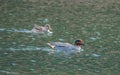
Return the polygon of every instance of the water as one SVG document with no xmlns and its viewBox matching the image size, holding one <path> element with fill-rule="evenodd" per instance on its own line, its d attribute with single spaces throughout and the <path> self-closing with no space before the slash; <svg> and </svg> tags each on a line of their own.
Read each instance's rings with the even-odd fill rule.
<svg viewBox="0 0 120 75">
<path fill-rule="evenodd" d="M 34 34 L 31 30 L 25 29 L 20 29 L 20 30 L 13 28 L 8 29 L 4 28 L 0 28 L 0 33 L 4 33 L 4 35 L 11 36 L 11 34 L 15 34 L 13 33 L 20 34 L 18 36 L 22 34 L 27 35 L 27 36 L 23 38 L 31 38 L 30 42 L 31 41 L 37 40 L 36 39 L 35 37 L 36 35 L 40 37 L 47 38 L 51 36 L 52 36 L 53 32 L 47 33 L 38 34 L 40 33 L 37 34 L 37 33 Z M 8 47 L 4 46 L 7 48 L 0 47 L 0 50 L 4 50 L 2 49 L 7 50 L 13 50 L 11 51 L 18 50 L 42 50 L 49 51 L 49 49 L 41 47 L 33 46 L 32 46 L 28 44 L 27 46 L 23 44 L 18 44 L 17 41 L 18 40 L 10 42 L 8 43 L 11 44 L 11 47 Z M 7 41 L 5 40 L 0 43 L 2 44 L 6 44 L 9 42 L 5 42 Z M 13 46 L 16 45 L 15 47 L 12 47 L 13 44 Z M 2 36 L 1 39 L 3 39 Z M 16 37 L 15 39 L 17 39 Z M 12 40 L 12 37 L 11 38 Z M 18 37 L 18 39 L 19 39 L 19 38 Z"/>
<path fill-rule="evenodd" d="M 120 1 L 119 0 L 113 1 L 115 0 L 98 0 L 94 1 L 84 0 L 78 0 L 74 1 L 70 0 L 59 0 L 61 1 L 54 0 L 50 1 L 44 0 L 16 0 L 11 1 L 5 0 L 1 0 L 0 5 L 0 75 L 55 75 L 119 75 L 120 73 L 120 59 L 119 61 L 120 55 L 119 46 L 120 40 L 120 34 L 119 36 L 120 28 L 119 6 Z M 73 44 L 76 39 L 82 39 L 86 45 L 87 46 L 82 46 L 82 50 L 80 53 L 72 54 L 64 57 L 55 56 L 54 53 L 53 49 L 50 48 L 47 44 L 47 43 L 52 42 L 67 42 Z M 34 24 L 39 24 L 37 25 L 43 26 L 46 24 L 50 24 L 53 31 L 49 34 L 33 34 L 31 31 L 34 26 Z"/>
<path fill-rule="evenodd" d="M 7 36 L 12 36 L 10 35 L 15 33 L 19 35 L 18 36 L 22 34 L 26 35 L 28 35 L 23 38 L 30 39 L 28 38 L 32 39 L 28 41 L 30 42 L 31 41 L 35 41 L 36 39 L 35 35 L 36 37 L 36 35 L 40 37 L 39 38 L 43 37 L 41 38 L 46 38 L 46 39 L 50 37 L 52 37 L 53 33 L 51 30 L 49 33 L 33 33 L 32 30 L 24 29 L 20 29 L 20 30 L 13 28 L 5 29 L 7 28 L 0 28 L 0 32 L 3 33 L 7 34 Z M 23 44 L 19 44 L 17 40 L 9 42 L 10 46 L 7 46 L 7 45 L 3 47 L 0 48 L 0 50 L 9 50 L 13 51 L 18 50 L 30 50 L 28 51 L 34 50 L 38 50 L 47 51 L 49 55 L 50 53 L 55 54 L 51 52 L 55 52 L 54 49 L 49 48 L 51 47 L 46 47 L 42 46 L 32 45 L 28 43 L 29 44 L 25 45 L 24 42 L 23 40 Z M 59 37 L 58 41 L 64 42 L 64 39 L 60 38 Z M 1 42 L 1 44 L 4 44 L 2 45 L 9 43 L 5 41 Z M 68 53 L 63 54 L 66 55 L 68 55 Z M 10 39 L 11 38 L 12 40 L 12 37 L 8 38 Z M 82 48 L 81 51 L 84 51 Z M 59 52 L 60 55 L 62 52 Z M 18 39 L 20 38 L 16 38 L 14 39 Z M 46 45 L 48 43 L 47 41 Z M 56 57 L 56 54 L 55 55 Z"/>
<path fill-rule="evenodd" d="M 4 73 L 10 75 L 8 74 L 15 75 L 20 75 L 20 73 L 15 72 L 11 72 L 3 70 L 0 70 L 1 73 Z"/>
</svg>

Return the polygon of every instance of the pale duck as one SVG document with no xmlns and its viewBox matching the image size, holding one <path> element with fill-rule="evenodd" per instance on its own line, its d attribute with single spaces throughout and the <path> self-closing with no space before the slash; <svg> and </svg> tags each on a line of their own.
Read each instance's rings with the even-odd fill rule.
<svg viewBox="0 0 120 75">
<path fill-rule="evenodd" d="M 45 26 L 40 26 L 36 24 L 34 24 L 34 26 L 32 30 L 32 33 L 49 33 L 51 29 L 51 26 L 49 24 L 45 24 Z"/>
</svg>

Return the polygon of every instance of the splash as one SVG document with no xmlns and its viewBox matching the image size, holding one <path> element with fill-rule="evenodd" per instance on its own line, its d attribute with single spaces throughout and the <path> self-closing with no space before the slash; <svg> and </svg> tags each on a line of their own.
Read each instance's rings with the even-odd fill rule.
<svg viewBox="0 0 120 75">
<path fill-rule="evenodd" d="M 48 36 L 52 36 L 53 34 L 53 32 L 51 31 L 47 33 L 33 33 L 32 30 L 24 29 L 18 29 L 20 30 L 13 28 L 8 29 L 4 28 L 0 28 L 0 32 L 11 32 L 15 33 L 13 32 L 22 33 L 26 33 L 35 35 L 39 35 Z"/>
<path fill-rule="evenodd" d="M 32 31 L 27 29 L 22 29 L 18 30 L 14 28 L 8 29 L 4 28 L 0 28 L 0 32 L 15 32 L 28 33 L 32 33 Z"/>
<path fill-rule="evenodd" d="M 20 50 L 26 51 L 30 51 L 35 50 L 33 51 L 38 50 L 39 50 L 51 52 L 52 50 L 48 47 L 40 47 L 32 46 L 29 46 L 25 47 L 12 48 L 14 47 L 5 48 L 4 50 L 9 50 L 13 51 Z M 2 47 L 0 50 L 3 50 Z M 6 53 L 5 52 L 5 54 L 6 54 Z"/>
<path fill-rule="evenodd" d="M 14 75 L 20 75 L 20 73 L 16 72 L 12 72 L 4 70 L 0 70 L 1 73 L 9 74 Z"/>
</svg>

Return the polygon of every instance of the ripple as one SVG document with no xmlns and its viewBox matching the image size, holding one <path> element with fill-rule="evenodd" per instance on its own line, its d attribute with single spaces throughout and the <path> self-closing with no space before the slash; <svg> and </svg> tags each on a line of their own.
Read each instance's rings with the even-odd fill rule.
<svg viewBox="0 0 120 75">
<path fill-rule="evenodd" d="M 48 23 L 49 21 L 50 20 L 46 18 L 42 21 L 45 23 Z"/>
<path fill-rule="evenodd" d="M 12 66 L 16 66 L 18 64 L 16 63 L 12 63 L 11 62 Z"/>
<path fill-rule="evenodd" d="M 7 29 L 4 28 L 0 28 L 0 31 L 5 31 Z"/>
<path fill-rule="evenodd" d="M 0 31 L 3 32 L 15 32 L 28 33 L 32 33 L 32 31 L 27 29 L 22 29 L 18 30 L 14 28 L 8 29 L 4 28 L 0 28 Z"/>
<path fill-rule="evenodd" d="M 101 55 L 96 54 L 92 54 L 93 57 L 99 57 Z"/>
<path fill-rule="evenodd" d="M 96 57 L 96 58 L 101 56 L 98 54 L 92 53 L 94 54 L 85 54 L 86 57 Z"/>
<path fill-rule="evenodd" d="M 0 70 L 1 73 L 4 73 L 14 75 L 19 75 L 21 73 L 15 72 L 11 72 L 4 70 Z"/>
<path fill-rule="evenodd" d="M 29 60 L 33 63 L 35 63 L 37 61 L 35 60 Z"/>
<path fill-rule="evenodd" d="M 48 47 L 42 47 L 30 46 L 24 47 L 24 45 L 22 45 L 18 48 L 14 48 L 12 47 L 4 49 L 5 50 L 9 50 L 13 51 L 18 50 L 30 51 L 35 50 L 40 50 L 50 52 L 52 51 L 52 49 Z M 6 52 L 5 54 L 7 54 Z"/>
<path fill-rule="evenodd" d="M 99 37 L 101 34 L 100 32 L 95 32 L 95 35 L 96 33 Z"/>
<path fill-rule="evenodd" d="M 94 37 L 90 37 L 90 40 L 95 41 L 98 39 Z"/>
<path fill-rule="evenodd" d="M 6 50 L 14 50 L 12 51 L 17 50 L 41 50 L 42 48 L 32 46 L 28 46 L 24 48 L 23 47 L 19 48 L 15 48 L 11 47 L 12 48 L 6 48 Z"/>
<path fill-rule="evenodd" d="M 62 38 L 57 39 L 60 41 L 66 41 Z"/>
</svg>

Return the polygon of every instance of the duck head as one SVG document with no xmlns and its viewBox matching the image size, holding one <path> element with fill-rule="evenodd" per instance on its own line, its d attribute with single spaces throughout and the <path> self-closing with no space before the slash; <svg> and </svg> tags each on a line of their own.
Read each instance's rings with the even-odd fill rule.
<svg viewBox="0 0 120 75">
<path fill-rule="evenodd" d="M 51 26 L 48 24 L 46 24 L 45 27 L 46 29 L 51 30 Z"/>
<path fill-rule="evenodd" d="M 85 45 L 82 39 L 79 39 L 75 41 L 74 45 L 78 46 L 82 45 L 85 46 Z"/>
</svg>

